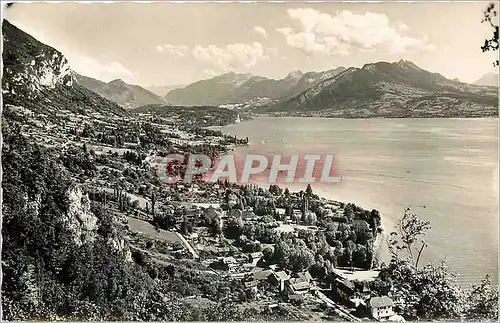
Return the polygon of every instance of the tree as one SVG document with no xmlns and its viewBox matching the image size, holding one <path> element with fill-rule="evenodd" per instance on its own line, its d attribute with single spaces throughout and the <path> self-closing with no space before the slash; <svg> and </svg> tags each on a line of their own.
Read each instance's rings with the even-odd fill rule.
<svg viewBox="0 0 500 323">
<path fill-rule="evenodd" d="M 315 225 L 317 221 L 317 217 L 315 213 L 311 212 L 307 212 L 307 214 L 305 218 L 305 221 L 306 225 Z"/>
<path fill-rule="evenodd" d="M 310 184 L 308 184 L 306 190 L 306 195 L 309 197 L 311 197 L 313 193 L 313 192 L 312 188 Z"/>
<path fill-rule="evenodd" d="M 217 217 L 213 219 L 212 220 L 210 224 L 210 232 L 211 232 L 213 236 L 218 236 L 222 232 L 220 222 L 220 221 Z"/>
<path fill-rule="evenodd" d="M 475 320 L 498 320 L 498 288 L 496 288 L 491 285 L 491 281 L 488 274 L 479 285 L 473 285 L 471 289 L 466 294 L 465 298 L 467 301 L 464 312 L 466 319 Z"/>
<path fill-rule="evenodd" d="M 368 251 L 366 247 L 358 244 L 355 249 L 352 256 L 353 266 L 357 267 L 364 268 L 367 266 L 368 258 Z"/>
<path fill-rule="evenodd" d="M 421 268 L 418 267 L 418 261 L 423 250 L 427 245 L 422 241 L 422 247 L 414 249 L 418 252 L 415 260 L 411 251 L 416 242 L 420 240 L 420 236 L 426 233 L 431 223 L 421 220 L 407 209 L 403 217 L 398 223 L 398 233 L 392 233 L 388 241 L 392 254 L 392 260 L 388 267 L 383 268 L 379 276 L 384 282 L 390 282 L 392 286 L 391 291 L 392 297 L 401 300 L 402 315 L 415 316 L 421 319 L 431 320 L 438 319 L 456 319 L 462 317 L 467 308 L 464 304 L 465 295 L 462 289 L 456 285 L 457 275 L 449 270 L 444 261 L 438 266 L 428 264 Z M 379 283 L 381 290 L 386 291 L 387 287 Z M 470 309 L 475 307 L 471 304 Z M 468 312 L 475 311 L 472 309 Z"/>
<path fill-rule="evenodd" d="M 493 30 L 493 36 L 489 39 L 485 39 L 483 46 L 481 48 L 483 52 L 492 51 L 497 51 L 499 47 L 499 29 L 498 22 L 496 19 L 497 15 L 497 11 L 495 8 L 495 3 L 490 3 L 487 8 L 484 12 L 484 16 L 481 22 L 483 23 L 487 23 L 491 26 Z M 494 61 L 494 66 L 499 66 L 499 60 Z"/>
<path fill-rule="evenodd" d="M 227 238 L 234 239 L 238 239 L 242 233 L 243 223 L 244 222 L 240 219 L 236 219 L 232 218 L 233 219 L 228 219 L 225 223 L 224 233 Z"/>
<path fill-rule="evenodd" d="M 270 246 L 266 246 L 262 251 L 263 255 L 263 259 L 266 261 L 271 261 L 273 256 L 273 248 Z"/>
<path fill-rule="evenodd" d="M 463 291 L 456 285 L 457 275 L 449 271 L 445 263 L 443 261 L 438 267 L 431 264 L 425 266 L 420 270 L 417 271 L 411 285 L 411 291 L 418 295 L 418 301 L 414 306 L 417 316 L 427 319 L 433 319 L 456 318 L 460 317 L 462 311 L 461 304 L 463 296 Z"/>
<path fill-rule="evenodd" d="M 156 197 L 157 199 L 155 191 L 153 190 L 151 194 L 151 213 L 153 216 L 154 218 L 155 213 Z"/>
<path fill-rule="evenodd" d="M 464 295 L 462 289 L 456 285 L 457 275 L 449 271 L 444 261 L 438 266 L 429 264 L 418 270 L 412 263 L 411 258 L 394 258 L 386 269 L 385 267 L 379 276 L 384 282 L 391 282 L 392 286 L 391 291 L 391 297 L 401 300 L 401 314 L 407 316 L 415 316 L 421 319 L 427 320 L 448 319 L 456 319 L 462 316 L 463 310 L 463 303 Z M 383 289 L 387 288 L 384 286 L 379 286 Z"/>
<path fill-rule="evenodd" d="M 184 235 L 188 235 L 193 229 L 191 224 L 185 216 L 181 225 L 181 233 Z"/>
<path fill-rule="evenodd" d="M 296 248 L 292 249 L 289 259 L 289 269 L 293 272 L 298 273 L 308 269 L 314 264 L 314 256 L 311 252 L 307 247 L 303 246 L 304 247 Z"/>
<path fill-rule="evenodd" d="M 284 268 L 289 267 L 288 266 L 291 250 L 287 243 L 280 239 L 274 246 L 273 261 L 278 264 L 281 268 Z"/>
<path fill-rule="evenodd" d="M 397 232 L 392 232 L 388 238 L 389 249 L 393 257 L 397 257 L 400 252 L 403 251 L 407 251 L 414 266 L 418 268 L 420 258 L 423 251 L 428 245 L 424 240 L 419 237 L 424 236 L 431 227 L 430 222 L 421 220 L 416 214 L 411 212 L 410 208 L 407 208 L 402 218 L 398 221 Z M 419 242 L 421 243 L 420 247 L 413 249 L 415 244 Z"/>
</svg>

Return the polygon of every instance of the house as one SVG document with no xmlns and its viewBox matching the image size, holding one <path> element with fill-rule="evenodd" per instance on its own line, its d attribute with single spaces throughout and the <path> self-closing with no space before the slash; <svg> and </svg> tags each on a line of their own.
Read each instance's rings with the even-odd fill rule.
<svg viewBox="0 0 500 323">
<path fill-rule="evenodd" d="M 286 209 L 284 208 L 276 208 L 275 210 L 277 215 L 278 214 L 280 217 L 284 217 L 286 213 Z"/>
<path fill-rule="evenodd" d="M 366 281 L 362 281 L 358 283 L 361 284 L 360 293 L 360 297 L 365 300 L 369 299 L 371 295 L 371 291 L 370 284 Z"/>
<path fill-rule="evenodd" d="M 253 252 L 255 253 L 250 253 L 248 257 L 249 262 L 257 264 L 256 263 L 263 257 L 263 253 L 261 252 Z"/>
<path fill-rule="evenodd" d="M 241 280 L 246 278 L 247 277 L 247 273 L 243 272 L 242 273 L 238 273 L 230 274 L 229 277 L 230 279 L 237 280 Z"/>
<path fill-rule="evenodd" d="M 211 267 L 215 269 L 227 271 L 233 271 L 238 265 L 237 261 L 232 257 L 220 257 L 217 261 L 211 264 Z"/>
<path fill-rule="evenodd" d="M 232 266 L 236 266 L 237 264 L 237 263 L 234 257 L 225 257 L 221 259 L 223 260 L 222 261 L 226 264 L 231 267 Z"/>
<path fill-rule="evenodd" d="M 186 218 L 190 221 L 192 221 L 198 218 L 201 214 L 201 210 L 196 208 L 192 208 L 187 210 L 186 211 Z"/>
<path fill-rule="evenodd" d="M 285 282 L 289 280 L 290 280 L 290 276 L 283 271 L 278 271 L 280 272 L 274 272 L 272 276 L 271 280 L 274 284 L 278 286 L 280 292 L 284 291 L 285 287 Z"/>
<path fill-rule="evenodd" d="M 312 277 L 308 271 L 304 271 L 306 272 L 297 273 L 295 277 L 291 279 L 294 282 L 305 282 L 309 283 L 312 281 Z"/>
<path fill-rule="evenodd" d="M 352 281 L 339 279 L 337 278 L 335 282 L 336 282 L 336 291 L 339 297 L 343 300 L 347 302 L 349 302 L 352 297 L 354 296 L 355 292 L 355 286 L 353 282 Z"/>
<path fill-rule="evenodd" d="M 278 265 L 277 264 L 273 264 L 268 266 L 272 271 L 276 271 L 278 267 Z"/>
<path fill-rule="evenodd" d="M 392 299 L 386 296 L 380 297 L 374 297 L 369 300 L 369 307 L 372 317 L 377 320 L 386 319 L 394 315 L 395 314 L 393 310 L 394 303 L 393 303 Z"/>
<path fill-rule="evenodd" d="M 311 284 L 308 282 L 295 282 L 295 283 L 290 280 L 288 280 L 285 284 L 285 291 L 288 296 L 293 295 L 303 295 L 309 293 L 309 292 L 311 288 Z"/>
<path fill-rule="evenodd" d="M 190 234 L 189 239 L 191 239 L 194 243 L 195 241 L 195 243 L 199 241 L 199 234 L 195 232 L 194 232 Z"/>
<path fill-rule="evenodd" d="M 302 217 L 302 210 L 298 209 L 294 209 L 293 212 L 293 216 L 292 214 L 291 221 L 294 222 L 299 223 L 301 221 Z"/>
</svg>

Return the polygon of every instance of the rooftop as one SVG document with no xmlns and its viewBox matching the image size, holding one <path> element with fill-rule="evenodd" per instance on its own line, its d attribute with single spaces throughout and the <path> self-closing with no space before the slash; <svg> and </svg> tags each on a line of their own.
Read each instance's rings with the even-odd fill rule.
<svg viewBox="0 0 500 323">
<path fill-rule="evenodd" d="M 293 290 L 298 291 L 308 289 L 310 288 L 310 286 L 309 282 L 300 282 L 298 283 L 292 284 L 291 286 Z"/>
<path fill-rule="evenodd" d="M 392 299 L 386 296 L 381 296 L 383 297 L 374 297 L 370 299 L 369 303 L 372 308 L 376 308 L 392 306 L 394 305 Z"/>
<path fill-rule="evenodd" d="M 275 272 L 274 274 L 278 280 L 285 280 L 285 281 L 290 279 L 289 275 L 286 272 L 282 271 L 278 271 L 280 272 Z"/>
<path fill-rule="evenodd" d="M 339 288 L 345 290 L 354 290 L 355 288 L 355 286 L 353 282 L 348 280 L 337 279 L 336 281 Z"/>
</svg>

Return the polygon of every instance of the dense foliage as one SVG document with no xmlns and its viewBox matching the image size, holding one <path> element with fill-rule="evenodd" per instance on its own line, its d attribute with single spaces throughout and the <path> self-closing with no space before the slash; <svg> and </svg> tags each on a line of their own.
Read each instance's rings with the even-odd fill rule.
<svg viewBox="0 0 500 323">
<path fill-rule="evenodd" d="M 141 251 L 135 250 L 131 253 L 127 244 L 119 248 L 122 237 L 113 215 L 99 204 L 89 205 L 88 199 L 75 193 L 78 189 L 65 166 L 75 169 L 80 167 L 68 158 L 58 158 L 56 152 L 28 142 L 19 132 L 18 126 L 4 120 L 3 129 L 4 143 L 2 155 L 3 173 L 3 245 L 2 252 L 3 270 L 2 301 L 4 318 L 8 320 L 46 319 L 64 318 L 68 319 L 145 320 L 240 320 L 252 318 L 270 319 L 287 317 L 286 312 L 269 311 L 242 307 L 235 303 L 246 299 L 246 293 L 241 283 L 224 281 L 214 284 L 214 278 L 179 264 L 174 267 L 157 264 Z M 183 301 L 183 297 L 201 295 L 212 301 L 209 305 L 197 308 Z M 75 200 L 74 195 L 82 200 Z"/>
<path fill-rule="evenodd" d="M 392 233 L 388 241 L 392 256 L 391 263 L 383 268 L 379 277 L 372 285 L 377 292 L 382 295 L 389 295 L 395 300 L 400 313 L 408 318 L 419 319 L 455 319 L 459 318 L 472 319 L 487 319 L 494 320 L 498 319 L 498 288 L 491 285 L 491 282 L 487 276 L 479 285 L 471 286 L 470 291 L 465 291 L 457 285 L 457 274 L 450 271 L 443 260 L 439 265 L 429 264 L 422 267 L 418 267 L 418 260 L 427 246 L 421 237 L 431 228 L 429 222 L 422 220 L 408 208 L 402 218 L 398 223 L 397 231 Z"/>
<path fill-rule="evenodd" d="M 484 16 L 482 22 L 483 23 L 488 23 L 491 27 L 493 31 L 493 35 L 489 39 L 485 39 L 483 46 L 480 47 L 483 52 L 492 51 L 497 51 L 499 48 L 499 30 L 497 12 L 496 7 L 495 9 L 496 3 L 490 3 L 487 8 L 484 12 Z M 498 59 L 494 62 L 494 66 L 499 66 L 499 61 Z"/>
</svg>

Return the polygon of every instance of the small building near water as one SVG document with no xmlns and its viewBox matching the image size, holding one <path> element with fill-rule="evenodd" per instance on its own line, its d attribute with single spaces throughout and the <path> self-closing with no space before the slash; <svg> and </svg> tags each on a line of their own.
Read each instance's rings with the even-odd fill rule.
<svg viewBox="0 0 500 323">
<path fill-rule="evenodd" d="M 383 296 L 381 297 L 374 297 L 369 300 L 369 306 L 370 312 L 373 318 L 377 320 L 386 319 L 394 315 L 395 314 L 393 310 L 394 303 L 393 303 L 392 299 L 387 296 Z"/>
</svg>

